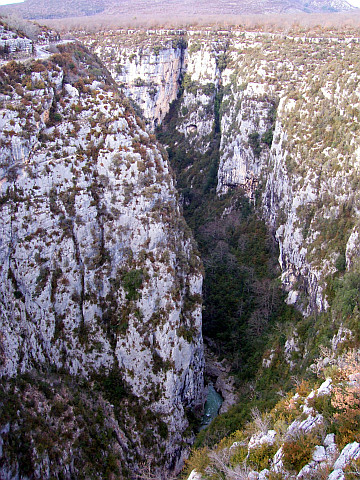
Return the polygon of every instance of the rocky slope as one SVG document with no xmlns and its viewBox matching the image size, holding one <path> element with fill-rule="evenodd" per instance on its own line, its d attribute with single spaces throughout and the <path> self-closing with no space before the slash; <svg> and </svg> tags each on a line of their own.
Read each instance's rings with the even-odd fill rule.
<svg viewBox="0 0 360 480">
<path fill-rule="evenodd" d="M 66 46 L 48 61 L 23 64 L 10 62 L 1 69 L 1 219 L 0 276 L 2 325 L 0 340 L 2 388 L 1 393 L 1 478 L 25 478 L 32 464 L 34 478 L 49 478 L 54 470 L 64 478 L 81 478 L 82 462 L 75 463 L 72 443 L 64 443 L 63 461 L 58 460 L 51 445 L 31 434 L 27 418 L 47 418 L 48 425 L 56 425 L 54 414 L 63 415 L 54 402 L 70 404 L 75 418 L 65 429 L 78 440 L 77 458 L 83 458 L 86 452 L 94 475 L 109 478 L 105 463 L 92 464 L 89 441 L 94 435 L 82 438 L 90 424 L 84 426 L 85 411 L 101 416 L 110 435 L 101 444 L 104 452 L 113 451 L 112 470 L 129 469 L 136 472 L 144 458 L 156 458 L 157 468 L 177 469 L 186 450 L 185 443 L 192 435 L 186 415 L 201 405 L 203 386 L 203 355 L 201 329 L 201 297 L 202 273 L 191 235 L 182 217 L 168 164 L 159 148 L 114 85 L 101 65 L 78 44 Z M 9 404 L 18 404 L 23 394 L 27 401 L 17 410 L 9 410 Z M 40 386 L 46 384 L 50 393 L 45 398 Z M 26 377 L 27 373 L 37 370 L 36 380 Z M 71 375 L 67 384 L 60 376 Z M 100 392 L 91 397 L 91 390 Z"/>
<path fill-rule="evenodd" d="M 346 480 L 358 478 L 360 450 L 358 426 L 356 418 L 359 412 L 358 396 L 359 390 L 359 366 L 357 356 L 353 354 L 342 357 L 341 365 L 334 380 L 330 376 L 317 388 L 311 389 L 305 381 L 297 387 L 297 392 L 282 399 L 269 413 L 261 415 L 257 409 L 252 412 L 253 419 L 244 429 L 221 441 L 217 448 L 212 449 L 204 448 L 194 454 L 189 464 L 189 469 L 195 466 L 187 480 L 203 480 L 213 478 L 264 480 L 269 479 L 308 480 L 313 479 Z"/>
</svg>

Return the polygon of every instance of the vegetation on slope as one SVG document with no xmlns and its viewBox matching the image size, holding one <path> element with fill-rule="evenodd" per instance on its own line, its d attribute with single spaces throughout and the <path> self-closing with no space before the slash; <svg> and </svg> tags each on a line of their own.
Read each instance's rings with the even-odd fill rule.
<svg viewBox="0 0 360 480">
<path fill-rule="evenodd" d="M 103 478 L 111 478 L 113 474 L 120 475 L 121 466 L 114 435 L 115 413 L 105 400 L 99 384 L 95 385 L 82 378 L 75 378 L 62 374 L 51 373 L 45 376 L 34 372 L 30 374 L 25 374 L 2 385 L 0 392 L 0 422 L 5 433 L 2 437 L 5 454 L 1 466 L 11 468 L 10 461 L 17 459 L 19 478 L 26 476 L 33 478 L 34 472 L 40 473 L 34 478 L 47 478 L 47 469 L 50 468 L 53 476 L 62 475 L 67 471 L 79 479 L 93 478 L 99 474 Z M 118 406 L 125 391 L 119 396 L 120 386 L 113 383 L 112 388 L 117 388 L 116 402 Z M 104 389 L 105 397 L 112 392 L 111 387 L 107 383 Z M 114 396 L 110 394 L 112 402 Z"/>
<path fill-rule="evenodd" d="M 201 474 L 204 479 L 222 478 L 227 480 L 236 478 L 247 479 L 251 471 L 264 471 L 264 477 L 273 480 L 302 478 L 308 480 L 326 480 L 335 468 L 335 463 L 340 454 L 343 460 L 336 467 L 344 471 L 346 480 L 358 478 L 360 463 L 357 458 L 358 444 L 360 440 L 360 394 L 359 375 L 360 365 L 359 353 L 355 350 L 351 350 L 332 361 L 318 373 L 320 378 L 327 378 L 326 383 L 316 380 L 299 382 L 295 390 L 285 395 L 271 410 L 262 413 L 257 409 L 252 410 L 251 420 L 241 429 L 224 438 L 214 448 L 204 447 L 195 451 L 187 464 L 186 475 L 194 469 Z M 300 477 L 296 475 L 306 466 Z M 349 453 L 352 447 L 352 453 L 341 454 L 342 450 Z M 323 456 L 314 457 L 319 451 Z"/>
</svg>

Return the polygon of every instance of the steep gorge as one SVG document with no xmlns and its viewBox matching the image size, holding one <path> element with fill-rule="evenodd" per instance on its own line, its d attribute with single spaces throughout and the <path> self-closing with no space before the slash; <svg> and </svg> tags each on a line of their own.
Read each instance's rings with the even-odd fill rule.
<svg viewBox="0 0 360 480">
<path fill-rule="evenodd" d="M 194 151 L 200 154 L 213 152 L 216 133 L 220 142 L 216 170 L 217 193 L 221 196 L 242 187 L 251 202 L 255 201 L 279 243 L 283 285 L 289 293 L 287 302 L 295 304 L 305 314 L 326 309 L 328 302 L 326 292 L 327 276 L 337 272 L 336 263 L 339 257 L 346 258 L 346 265 L 350 265 L 354 250 L 354 238 L 358 235 L 355 223 L 357 204 L 356 180 L 358 171 L 357 109 L 359 101 L 357 85 L 357 62 L 358 42 L 357 38 L 319 37 L 293 37 L 277 34 L 194 32 L 189 35 L 186 49 L 184 37 L 141 32 L 129 37 L 127 33 L 99 36 L 87 42 L 106 63 L 116 81 L 121 81 L 127 94 L 142 108 L 151 128 L 162 121 L 171 103 L 179 95 L 175 122 L 170 114 L 165 129 L 170 120 L 178 146 L 180 139 L 186 141 L 185 154 L 189 161 Z M 187 187 L 191 190 L 199 165 L 187 165 Z"/>
</svg>

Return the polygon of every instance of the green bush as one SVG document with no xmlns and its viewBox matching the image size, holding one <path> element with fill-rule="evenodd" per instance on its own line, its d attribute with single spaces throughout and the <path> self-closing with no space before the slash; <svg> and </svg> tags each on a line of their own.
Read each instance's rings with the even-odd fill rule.
<svg viewBox="0 0 360 480">
<path fill-rule="evenodd" d="M 258 158 L 260 156 L 262 148 L 261 147 L 260 138 L 260 134 L 257 132 L 253 132 L 249 134 L 248 138 L 249 144 L 253 151 L 254 155 L 254 156 Z"/>
<path fill-rule="evenodd" d="M 232 455 L 230 459 L 230 463 L 232 467 L 243 464 L 243 463 L 246 459 L 248 452 L 247 446 L 239 446 L 235 448 L 231 449 Z"/>
<path fill-rule="evenodd" d="M 158 428 L 160 437 L 163 439 L 167 439 L 168 437 L 168 427 L 166 423 L 164 421 L 160 420 L 159 422 L 159 426 Z"/>
<path fill-rule="evenodd" d="M 331 400 L 331 396 L 329 395 L 318 395 L 320 396 L 315 396 L 312 398 L 308 400 L 308 405 L 309 407 L 313 407 L 317 412 L 324 416 L 324 418 L 328 420 L 328 421 L 332 421 L 334 414 L 336 410 L 332 405 Z"/>
<path fill-rule="evenodd" d="M 107 374 L 99 376 L 94 376 L 94 380 L 95 379 L 99 388 L 104 394 L 105 398 L 110 402 L 115 405 L 119 405 L 121 399 L 127 396 L 126 388 L 120 370 L 114 369 Z"/>
<path fill-rule="evenodd" d="M 193 41 L 190 46 L 189 48 L 189 52 L 190 54 L 194 54 L 201 50 L 202 46 L 201 42 L 197 41 Z"/>
<path fill-rule="evenodd" d="M 134 269 L 128 272 L 123 275 L 122 279 L 123 283 L 123 287 L 126 293 L 126 299 L 131 301 L 132 300 L 137 300 L 140 296 L 138 291 L 141 287 L 143 282 L 144 275 L 143 270 Z"/>
<path fill-rule="evenodd" d="M 340 253 L 337 258 L 335 264 L 335 266 L 339 272 L 345 272 L 346 268 L 346 257 L 344 252 L 342 253 Z"/>
<path fill-rule="evenodd" d="M 273 128 L 270 128 L 262 135 L 261 140 L 261 141 L 270 147 L 271 147 L 273 140 Z"/>
<path fill-rule="evenodd" d="M 269 468 L 271 461 L 276 452 L 277 452 L 278 448 L 277 444 L 272 444 L 264 443 L 258 447 L 251 449 L 249 453 L 248 460 L 249 465 L 256 470 L 260 471 L 266 468 Z"/>
<path fill-rule="evenodd" d="M 360 477 L 360 459 L 356 459 L 358 460 L 352 460 L 349 465 L 348 464 L 345 468 L 345 480 L 358 480 Z"/>
<path fill-rule="evenodd" d="M 61 122 L 62 118 L 61 114 L 57 112 L 55 112 L 51 117 L 52 120 L 57 123 L 60 122 Z"/>
<path fill-rule="evenodd" d="M 206 446 L 204 448 L 193 450 L 190 457 L 186 462 L 186 470 L 189 475 L 191 471 L 195 469 L 199 474 L 204 474 L 206 469 L 210 463 L 210 460 L 208 456 L 209 450 Z"/>
<path fill-rule="evenodd" d="M 351 315 L 354 311 L 355 307 L 358 307 L 360 303 L 360 272 L 357 271 L 353 272 L 349 272 L 345 274 L 343 279 L 339 282 L 333 306 L 338 311 L 344 316 Z"/>
<path fill-rule="evenodd" d="M 198 83 L 192 80 L 190 75 L 186 73 L 185 73 L 183 78 L 182 85 L 183 89 L 188 92 L 194 94 L 192 95 L 196 95 L 197 91 L 198 91 L 199 87 Z"/>
<path fill-rule="evenodd" d="M 226 68 L 228 64 L 228 56 L 226 52 L 222 53 L 217 57 L 217 66 L 221 72 L 226 69 Z"/>
</svg>

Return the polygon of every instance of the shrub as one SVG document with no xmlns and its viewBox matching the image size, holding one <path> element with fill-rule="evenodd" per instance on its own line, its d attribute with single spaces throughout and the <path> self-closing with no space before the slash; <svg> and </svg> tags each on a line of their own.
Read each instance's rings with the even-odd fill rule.
<svg viewBox="0 0 360 480">
<path fill-rule="evenodd" d="M 186 470 L 190 472 L 195 469 L 199 473 L 204 474 L 206 469 L 210 463 L 210 460 L 208 456 L 209 451 L 210 450 L 206 447 L 197 450 L 193 450 L 189 459 L 185 461 L 186 463 Z"/>
<path fill-rule="evenodd" d="M 346 258 L 345 253 L 340 253 L 337 258 L 335 264 L 336 269 L 340 272 L 345 272 L 346 268 Z"/>
<path fill-rule="evenodd" d="M 39 61 L 35 61 L 30 67 L 32 72 L 36 72 L 38 73 L 43 72 L 47 70 L 44 64 Z"/>
<path fill-rule="evenodd" d="M 284 442 L 283 447 L 283 460 L 285 468 L 289 470 L 294 470 L 298 473 L 311 459 L 314 448 L 319 442 L 317 435 L 312 433 L 306 434 L 299 432 L 298 436 Z"/>
<path fill-rule="evenodd" d="M 188 44 L 184 37 L 182 36 L 180 37 L 176 37 L 178 38 L 173 39 L 172 43 L 172 47 L 175 49 L 179 48 L 183 50 L 187 48 Z"/>
<path fill-rule="evenodd" d="M 283 473 L 279 472 L 270 472 L 268 479 L 269 480 L 283 480 L 284 476 L 283 478 Z"/>
<path fill-rule="evenodd" d="M 230 463 L 233 467 L 237 465 L 242 464 L 246 459 L 248 451 L 247 446 L 240 445 L 229 452 L 233 455 L 230 458 Z"/>
<path fill-rule="evenodd" d="M 40 267 L 40 272 L 36 280 L 36 283 L 35 294 L 38 295 L 43 291 L 47 283 L 48 278 L 50 274 L 50 271 L 48 267 Z"/>
<path fill-rule="evenodd" d="M 183 78 L 182 85 L 183 89 L 188 92 L 194 94 L 192 95 L 196 95 L 197 92 L 199 87 L 197 82 L 196 82 L 192 80 L 190 75 L 186 73 L 185 73 Z"/>
<path fill-rule="evenodd" d="M 356 459 L 358 460 L 353 460 L 350 464 L 346 466 L 345 471 L 345 480 L 356 480 L 360 478 L 360 458 Z"/>
<path fill-rule="evenodd" d="M 304 380 L 302 380 L 300 384 L 297 386 L 296 391 L 301 397 L 305 397 L 306 396 L 310 393 L 311 389 L 310 383 L 308 381 Z"/>
<path fill-rule="evenodd" d="M 164 421 L 160 420 L 159 423 L 159 434 L 161 438 L 166 439 L 168 438 L 168 427 L 166 423 Z"/>
<path fill-rule="evenodd" d="M 261 141 L 270 147 L 271 147 L 273 140 L 273 130 L 274 129 L 270 128 L 262 135 L 261 140 Z"/>
<path fill-rule="evenodd" d="M 249 454 L 248 461 L 249 465 L 253 468 L 258 471 L 268 468 L 275 453 L 277 452 L 278 448 L 277 444 L 272 444 L 264 443 L 258 447 L 251 449 Z"/>
<path fill-rule="evenodd" d="M 261 151 L 260 136 L 258 132 L 252 132 L 248 137 L 249 144 L 253 151 L 255 157 L 259 157 L 261 153 Z"/>
<path fill-rule="evenodd" d="M 189 51 L 190 54 L 194 54 L 201 50 L 202 46 L 200 42 L 196 41 L 193 41 L 190 46 Z"/>
<path fill-rule="evenodd" d="M 68 408 L 67 404 L 62 401 L 58 400 L 60 401 L 56 401 L 51 408 L 51 414 L 56 416 L 59 417 L 65 413 Z"/>
<path fill-rule="evenodd" d="M 313 398 L 309 399 L 308 400 L 308 405 L 309 407 L 313 407 L 317 412 L 323 415 L 326 419 L 331 420 L 332 420 L 335 410 L 335 409 L 332 405 L 331 395 L 321 395 L 319 396 L 314 396 Z"/>
<path fill-rule="evenodd" d="M 218 68 L 221 72 L 226 69 L 228 62 L 228 57 L 226 53 L 221 53 L 217 58 L 217 66 Z"/>
<path fill-rule="evenodd" d="M 181 325 L 176 331 L 176 332 L 179 337 L 183 337 L 188 343 L 192 343 L 194 341 L 194 337 L 196 334 L 196 330 L 192 328 L 187 327 L 183 325 Z"/>
<path fill-rule="evenodd" d="M 335 309 L 339 311 L 343 316 L 351 315 L 356 307 L 360 304 L 360 272 L 355 271 L 345 274 L 343 280 L 339 284 L 334 301 L 334 305 Z"/>
<path fill-rule="evenodd" d="M 301 406 L 303 402 L 298 396 L 298 398 L 294 397 L 292 393 L 290 393 L 286 397 L 279 401 L 270 413 L 270 415 L 274 421 L 280 418 L 288 424 L 289 424 L 302 413 Z"/>
<path fill-rule="evenodd" d="M 115 405 L 119 405 L 121 399 L 127 396 L 126 387 L 124 382 L 120 371 L 115 368 L 106 375 L 102 376 L 101 375 L 95 376 L 95 381 L 96 379 L 98 385 L 103 392 L 106 399 L 110 402 Z"/>
<path fill-rule="evenodd" d="M 351 442 L 360 440 L 360 384 L 359 379 L 360 375 L 359 360 L 358 356 L 353 350 L 345 356 L 344 362 L 340 369 L 339 375 L 341 382 L 333 386 L 333 394 L 331 404 L 335 411 L 334 418 L 334 424 L 337 435 L 337 441 L 340 448 Z M 350 378 L 352 383 L 348 382 Z"/>
</svg>

